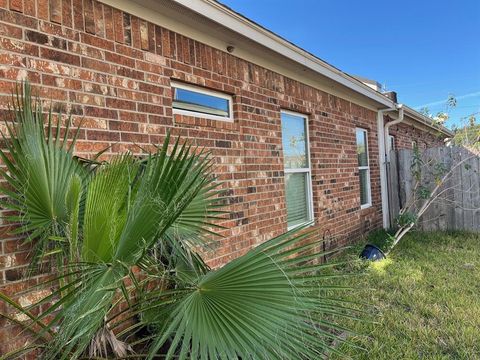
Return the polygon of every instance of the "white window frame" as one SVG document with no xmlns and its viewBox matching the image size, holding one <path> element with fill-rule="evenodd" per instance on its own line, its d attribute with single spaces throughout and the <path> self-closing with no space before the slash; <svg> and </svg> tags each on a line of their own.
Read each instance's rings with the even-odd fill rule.
<svg viewBox="0 0 480 360">
<path fill-rule="evenodd" d="M 368 137 L 368 130 L 366 129 L 357 127 L 355 131 L 355 138 L 357 141 L 357 133 L 358 131 L 362 131 L 365 135 L 364 137 L 365 141 L 365 148 L 367 159 L 367 164 L 366 166 L 362 166 L 358 165 L 359 175 L 359 186 L 361 186 L 360 181 L 360 170 L 367 170 L 367 199 L 368 199 L 367 203 L 363 204 L 360 205 L 361 209 L 365 209 L 371 207 L 372 205 L 371 183 L 371 179 L 370 174 L 371 172 L 369 160 Z M 357 163 L 358 161 L 358 154 L 357 156 Z M 361 203 L 361 198 L 360 201 Z"/>
<path fill-rule="evenodd" d="M 388 135 L 389 145 L 388 143 L 389 148 L 389 152 L 393 151 L 391 150 L 396 150 L 395 140 L 395 136 L 393 135 Z"/>
<path fill-rule="evenodd" d="M 306 142 L 305 147 L 308 167 L 304 168 L 292 168 L 288 169 L 284 167 L 284 174 L 305 173 L 307 174 L 306 178 L 307 200 L 307 210 L 308 220 L 302 223 L 294 225 L 288 226 L 287 224 L 287 229 L 288 231 L 301 226 L 308 225 L 313 225 L 313 195 L 311 173 L 311 161 L 310 156 L 309 135 L 308 116 L 304 114 L 291 111 L 287 110 L 281 110 L 281 114 L 285 114 L 303 118 L 305 122 L 305 138 Z M 286 203 L 286 187 L 285 189 L 285 205 Z M 283 141 L 283 132 L 282 134 L 282 143 Z"/>
<path fill-rule="evenodd" d="M 217 91 L 204 88 L 200 86 L 192 85 L 187 84 L 173 81 L 171 81 L 172 95 L 172 113 L 177 114 L 191 116 L 208 119 L 230 122 L 234 122 L 233 113 L 233 96 Z M 227 100 L 228 102 L 228 108 L 229 116 L 227 117 L 212 114 L 208 114 L 194 111 L 190 110 L 180 109 L 175 108 L 173 105 L 174 100 L 173 95 L 173 88 L 182 89 L 198 93 L 212 96 Z"/>
</svg>

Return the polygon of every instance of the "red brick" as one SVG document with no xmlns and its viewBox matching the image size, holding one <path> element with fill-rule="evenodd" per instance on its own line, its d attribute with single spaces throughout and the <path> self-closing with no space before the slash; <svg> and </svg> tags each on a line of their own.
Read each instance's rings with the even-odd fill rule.
<svg viewBox="0 0 480 360">
<path fill-rule="evenodd" d="M 22 39 L 22 29 L 18 27 L 8 24 L 4 23 L 0 23 L 0 36 L 6 36 L 18 39 Z"/>
<path fill-rule="evenodd" d="M 162 55 L 163 43 L 162 45 L 163 41 L 162 29 L 160 26 L 156 25 L 154 25 L 154 29 L 155 37 L 154 45 L 156 54 L 161 55 Z"/>
<path fill-rule="evenodd" d="M 115 110 L 105 108 L 97 107 L 93 107 L 87 106 L 83 109 L 85 110 L 85 115 L 88 116 L 101 118 L 116 119 L 118 118 L 118 112 Z"/>
<path fill-rule="evenodd" d="M 99 71 L 105 73 L 109 73 L 113 70 L 112 69 L 111 65 L 102 61 L 100 61 L 93 59 L 82 57 L 81 63 L 83 68 L 91 69 L 97 71 Z M 84 79 L 87 80 L 89 79 Z"/>
<path fill-rule="evenodd" d="M 84 21 L 83 4 L 83 0 L 72 0 L 73 2 L 73 15 L 74 29 L 81 31 L 84 31 Z"/>
<path fill-rule="evenodd" d="M 135 16 L 131 16 L 130 18 L 131 24 L 131 45 L 137 49 L 141 49 L 140 25 L 140 20 L 139 18 Z"/>
<path fill-rule="evenodd" d="M 110 62 L 114 62 L 114 63 L 132 68 L 136 67 L 135 66 L 135 60 L 127 57 L 125 56 L 119 55 L 116 53 L 110 52 L 106 52 L 105 55 L 105 60 Z"/>
<path fill-rule="evenodd" d="M 38 56 L 39 52 L 39 50 L 38 46 L 22 42 L 18 40 L 12 40 L 4 38 L 0 38 L 0 49 L 23 54 L 25 55 Z"/>
<path fill-rule="evenodd" d="M 122 143 L 123 142 L 141 144 L 146 144 L 150 143 L 148 134 L 142 134 L 126 132 L 121 132 L 120 134 Z"/>
<path fill-rule="evenodd" d="M 42 32 L 74 41 L 79 41 L 79 33 L 69 28 L 63 27 L 60 25 L 53 23 L 45 22 L 41 22 L 38 30 Z"/>
<path fill-rule="evenodd" d="M 156 53 L 156 41 L 155 39 L 156 35 L 155 31 L 156 27 L 155 25 L 151 23 L 147 23 L 148 29 L 147 39 L 148 43 L 148 50 L 151 52 Z"/>
<path fill-rule="evenodd" d="M 86 44 L 103 49 L 113 51 L 114 49 L 114 43 L 111 41 L 92 35 L 83 33 L 82 35 L 81 33 L 81 41 Z"/>
<path fill-rule="evenodd" d="M 37 7 L 36 0 L 28 0 L 24 1 L 24 14 L 28 16 L 36 17 L 37 15 L 36 10 L 37 12 Z"/>
<path fill-rule="evenodd" d="M 36 0 L 37 8 L 37 14 L 39 19 L 44 20 L 49 20 L 49 1 L 47 0 Z"/>
<path fill-rule="evenodd" d="M 133 122 L 138 123 L 146 123 L 148 120 L 147 114 L 139 113 L 140 112 L 135 112 L 119 111 L 119 119 L 125 121 Z"/>
<path fill-rule="evenodd" d="M 38 20 L 32 17 L 26 16 L 23 14 L 16 12 L 3 9 L 0 9 L 0 21 L 8 23 L 14 25 L 21 26 L 29 28 L 37 28 L 38 26 Z"/>
<path fill-rule="evenodd" d="M 140 20 L 140 26 L 139 30 L 140 36 L 141 49 L 144 50 L 149 50 L 149 40 L 148 25 L 146 21 Z"/>
<path fill-rule="evenodd" d="M 131 58 L 142 59 L 143 59 L 145 55 L 143 51 L 135 49 L 130 46 L 122 45 L 124 44 L 117 44 L 119 43 L 115 44 L 115 51 L 117 54 L 124 55 Z"/>
<path fill-rule="evenodd" d="M 123 39 L 122 43 L 124 43 L 128 45 L 132 45 L 132 35 L 131 18 L 130 14 L 124 13 L 122 13 L 123 29 Z"/>
<path fill-rule="evenodd" d="M 123 20 L 123 16 L 122 12 L 116 9 L 113 9 L 113 17 L 114 33 L 115 41 L 120 43 L 124 43 L 124 33 Z"/>
<path fill-rule="evenodd" d="M 127 101 L 122 99 L 107 98 L 106 100 L 106 104 L 107 108 L 112 109 L 118 109 L 134 111 L 136 110 L 136 102 L 131 101 Z"/>
<path fill-rule="evenodd" d="M 96 30 L 95 26 L 94 15 L 94 9 L 93 0 L 83 0 L 84 22 L 84 27 L 86 32 L 91 34 L 95 34 L 95 30 Z"/>
<path fill-rule="evenodd" d="M 76 66 L 80 66 L 80 57 L 66 52 L 63 52 L 52 49 L 45 48 L 41 48 L 40 55 L 43 59 L 47 59 L 72 65 Z"/>
<path fill-rule="evenodd" d="M 87 139 L 93 141 L 108 141 L 115 142 L 120 141 L 120 134 L 117 132 L 107 131 L 91 130 L 87 130 Z"/>
<path fill-rule="evenodd" d="M 71 28 L 73 27 L 73 15 L 72 0 L 62 0 L 62 25 Z"/>
<path fill-rule="evenodd" d="M 109 129 L 112 131 L 119 131 L 138 132 L 139 128 L 138 123 L 133 122 L 117 121 L 109 121 Z"/>
<path fill-rule="evenodd" d="M 104 11 L 105 31 L 105 37 L 109 40 L 114 41 L 115 39 L 114 29 L 113 18 L 113 10 L 111 7 L 104 5 Z"/>
<path fill-rule="evenodd" d="M 96 1 L 94 3 L 94 16 L 95 30 L 95 34 L 100 37 L 105 37 L 105 27 L 103 11 L 103 4 L 100 3 Z"/>
<path fill-rule="evenodd" d="M 23 12 L 23 0 L 9 0 L 9 6 L 10 10 L 21 12 Z"/>
<path fill-rule="evenodd" d="M 62 22 L 62 0 L 49 0 L 49 7 L 50 21 L 56 23 L 61 24 Z"/>
</svg>

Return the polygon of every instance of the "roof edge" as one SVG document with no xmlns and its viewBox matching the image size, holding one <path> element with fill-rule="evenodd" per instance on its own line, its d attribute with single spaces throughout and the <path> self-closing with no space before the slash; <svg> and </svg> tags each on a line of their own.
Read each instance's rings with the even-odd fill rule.
<svg viewBox="0 0 480 360">
<path fill-rule="evenodd" d="M 338 83 L 376 102 L 380 105 L 387 107 L 394 107 L 395 103 L 386 97 L 381 93 L 376 91 L 365 84 L 314 55 L 267 29 L 259 25 L 247 18 L 224 5 L 214 0 L 173 0 L 177 3 L 223 26 L 248 38 L 273 51 Z"/>
<path fill-rule="evenodd" d="M 405 105 L 404 104 L 405 111 L 408 116 L 414 120 L 427 126 L 449 137 L 453 137 L 454 133 L 453 132 L 442 125 L 438 125 L 434 123 L 432 119 Z"/>
</svg>

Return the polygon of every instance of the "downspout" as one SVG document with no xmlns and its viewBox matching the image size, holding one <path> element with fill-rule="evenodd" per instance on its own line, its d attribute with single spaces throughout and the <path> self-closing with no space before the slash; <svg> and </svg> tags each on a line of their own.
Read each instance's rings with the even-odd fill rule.
<svg viewBox="0 0 480 360">
<path fill-rule="evenodd" d="M 387 123 L 384 128 L 384 144 L 388 144 L 389 130 L 390 127 L 394 125 L 398 124 L 404 121 L 404 111 L 403 104 L 397 104 L 395 109 L 399 110 L 398 115 L 398 119 L 395 120 Z M 388 147 L 385 147 L 385 155 L 386 163 L 390 163 L 390 154 L 388 150 Z"/>
<path fill-rule="evenodd" d="M 382 202 L 383 225 L 385 229 L 390 227 L 389 207 L 388 188 L 388 165 L 390 161 L 390 152 L 388 151 L 389 137 L 389 128 L 393 125 L 401 123 L 404 119 L 404 111 L 403 104 L 396 104 L 395 109 L 388 109 L 380 110 L 377 114 L 377 123 L 380 134 L 380 130 L 383 136 L 379 136 L 379 149 L 381 162 L 380 167 L 381 192 Z M 398 119 L 385 124 L 383 116 L 387 112 L 393 111 L 398 109 Z"/>
<path fill-rule="evenodd" d="M 389 225 L 389 218 L 388 214 L 389 210 L 388 203 L 388 199 L 387 178 L 385 162 L 386 159 L 385 154 L 386 153 L 385 146 L 386 145 L 384 133 L 384 114 L 387 112 L 394 111 L 394 108 L 388 108 L 377 111 L 377 131 L 378 137 L 379 159 L 380 178 L 381 190 L 381 202 L 383 218 L 383 227 L 388 229 Z"/>
</svg>

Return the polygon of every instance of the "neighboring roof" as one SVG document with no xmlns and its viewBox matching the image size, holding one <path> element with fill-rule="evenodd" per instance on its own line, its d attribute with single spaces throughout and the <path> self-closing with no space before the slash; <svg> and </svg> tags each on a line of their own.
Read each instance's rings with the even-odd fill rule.
<svg viewBox="0 0 480 360">
<path fill-rule="evenodd" d="M 351 76 L 365 84 L 370 85 L 368 86 L 372 87 L 378 91 L 382 91 L 378 89 L 382 89 L 382 86 L 378 81 L 370 79 L 361 76 L 355 75 L 353 75 Z"/>
</svg>

